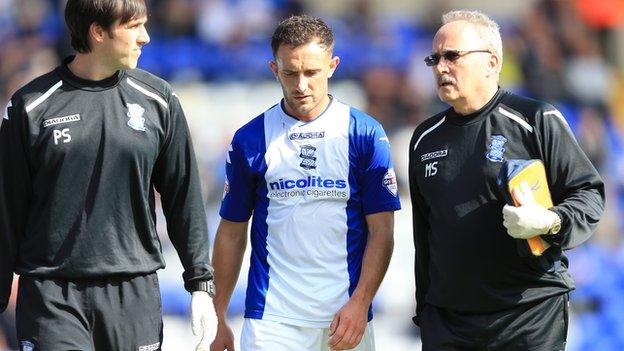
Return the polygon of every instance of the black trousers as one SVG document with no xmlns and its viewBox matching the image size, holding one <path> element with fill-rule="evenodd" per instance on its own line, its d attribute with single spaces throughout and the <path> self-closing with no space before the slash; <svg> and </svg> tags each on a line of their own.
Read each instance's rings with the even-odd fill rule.
<svg viewBox="0 0 624 351">
<path fill-rule="evenodd" d="M 159 350 L 162 342 L 162 310 L 157 273 L 143 275 L 115 277 L 96 280 L 72 281 L 62 279 L 40 278 L 24 276 L 20 277 L 16 313 L 17 332 L 21 350 L 67 351 L 71 350 L 110 351 L 150 351 Z"/>
<path fill-rule="evenodd" d="M 423 351 L 561 351 L 565 350 L 568 325 L 568 295 L 564 294 L 531 303 L 519 305 L 511 309 L 490 313 L 467 313 L 447 310 L 431 305 L 427 305 L 422 313 L 420 324 Z"/>
</svg>

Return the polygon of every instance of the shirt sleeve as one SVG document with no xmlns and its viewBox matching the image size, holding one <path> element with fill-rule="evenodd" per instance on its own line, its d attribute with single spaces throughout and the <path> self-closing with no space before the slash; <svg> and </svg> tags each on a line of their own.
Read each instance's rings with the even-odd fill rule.
<svg viewBox="0 0 624 351">
<path fill-rule="evenodd" d="M 604 211 L 605 199 L 605 194 L 603 181 L 595 168 L 578 144 L 562 114 L 553 107 L 549 106 L 541 112 L 541 121 L 538 132 L 541 136 L 541 148 L 543 152 L 552 198 L 555 205 L 552 210 L 558 214 L 562 220 L 562 226 L 559 234 L 552 236 L 542 236 L 552 244 L 560 247 L 564 250 L 578 246 L 589 238 L 596 227 Z"/>
<path fill-rule="evenodd" d="M 18 239 L 23 235 L 28 214 L 28 208 L 31 196 L 31 178 L 27 154 L 27 145 L 28 125 L 26 116 L 18 112 L 19 106 L 12 106 L 10 102 L 4 114 L 0 128 L 0 312 L 4 311 L 7 306 L 10 295 L 17 254 Z"/>
<path fill-rule="evenodd" d="M 249 220 L 252 214 L 254 206 L 255 188 L 255 180 L 247 157 L 245 157 L 245 150 L 240 135 L 236 133 L 229 148 L 226 160 L 226 178 L 223 198 L 220 210 L 220 216 L 225 219 L 235 222 L 244 222 Z"/>
<path fill-rule="evenodd" d="M 395 173 L 392 162 L 390 142 L 383 129 L 380 124 L 372 124 L 367 127 L 367 132 L 355 138 L 360 143 L 359 147 L 362 157 L 360 166 L 363 171 L 361 175 L 363 211 L 365 215 L 386 211 L 395 211 L 401 209 L 398 193 L 398 187 Z"/>
<path fill-rule="evenodd" d="M 415 252 L 414 270 L 415 274 L 415 282 L 416 314 L 413 320 L 416 325 L 420 325 L 420 317 L 426 303 L 425 298 L 430 285 L 429 268 L 430 257 L 429 252 L 429 243 L 430 227 L 428 219 L 429 215 L 429 209 L 421 194 L 420 190 L 417 183 L 416 164 L 419 161 L 413 159 L 415 154 L 413 150 L 416 135 L 415 133 L 410 144 L 408 172 L 412 210 L 413 236 Z"/>
<path fill-rule="evenodd" d="M 212 279 L 212 268 L 209 262 L 209 243 L 206 216 L 202 198 L 199 173 L 190 134 L 184 113 L 176 96 L 172 94 L 169 105 L 169 119 L 166 138 L 157 160 L 153 174 L 153 181 L 155 188 L 161 195 L 163 211 L 166 217 L 168 233 L 184 267 L 183 277 L 186 289 L 190 291 L 192 282 Z"/>
</svg>

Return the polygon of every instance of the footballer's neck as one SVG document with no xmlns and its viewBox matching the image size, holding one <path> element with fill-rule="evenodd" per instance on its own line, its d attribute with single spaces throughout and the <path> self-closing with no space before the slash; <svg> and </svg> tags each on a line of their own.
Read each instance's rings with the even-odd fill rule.
<svg viewBox="0 0 624 351">
<path fill-rule="evenodd" d="M 99 81 L 105 79 L 114 75 L 118 70 L 107 65 L 98 58 L 94 52 L 90 52 L 88 53 L 77 53 L 75 57 L 68 65 L 69 70 L 75 75 L 80 78 L 93 81 Z"/>
</svg>

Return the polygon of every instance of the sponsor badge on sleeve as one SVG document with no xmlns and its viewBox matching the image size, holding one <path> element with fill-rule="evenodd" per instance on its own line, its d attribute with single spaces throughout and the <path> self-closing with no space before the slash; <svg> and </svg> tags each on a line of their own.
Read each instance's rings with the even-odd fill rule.
<svg viewBox="0 0 624 351">
<path fill-rule="evenodd" d="M 384 176 L 383 181 L 383 185 L 392 195 L 396 197 L 398 192 L 398 188 L 397 183 L 396 176 L 395 172 L 393 168 L 388 169 L 388 170 Z"/>
</svg>

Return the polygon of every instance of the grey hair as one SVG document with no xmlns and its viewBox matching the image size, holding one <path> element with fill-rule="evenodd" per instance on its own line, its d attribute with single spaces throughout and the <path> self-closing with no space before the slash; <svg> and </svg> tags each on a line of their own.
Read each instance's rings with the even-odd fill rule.
<svg viewBox="0 0 624 351">
<path fill-rule="evenodd" d="M 497 23 L 484 13 L 476 10 L 453 10 L 442 14 L 442 25 L 456 21 L 465 21 L 475 25 L 481 37 L 490 47 L 499 58 L 500 60 L 499 71 L 502 66 L 503 56 L 503 52 L 502 41 L 500 31 L 500 27 Z"/>
</svg>

